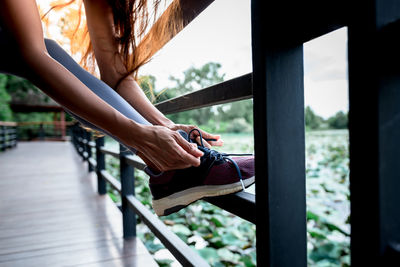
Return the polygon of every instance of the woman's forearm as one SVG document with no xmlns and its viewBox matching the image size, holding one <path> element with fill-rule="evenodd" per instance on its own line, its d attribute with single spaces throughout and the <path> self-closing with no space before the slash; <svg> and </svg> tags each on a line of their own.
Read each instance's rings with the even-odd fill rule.
<svg viewBox="0 0 400 267">
<path fill-rule="evenodd" d="M 127 77 L 121 82 L 116 90 L 129 104 L 133 107 L 145 118 L 151 123 L 155 125 L 159 125 L 169 127 L 173 125 L 174 123 L 166 117 L 150 102 L 146 96 L 143 91 L 132 77 Z"/>
<path fill-rule="evenodd" d="M 26 64 L 28 69 L 29 77 L 27 77 L 47 94 L 62 105 L 74 113 L 117 137 L 121 140 L 125 141 L 134 142 L 141 139 L 132 136 L 137 133 L 140 126 L 129 119 L 116 110 L 96 95 L 72 74 L 61 65 L 53 59 L 45 52 L 34 52 L 25 57 Z M 135 144 L 129 143 L 133 146 Z"/>
</svg>

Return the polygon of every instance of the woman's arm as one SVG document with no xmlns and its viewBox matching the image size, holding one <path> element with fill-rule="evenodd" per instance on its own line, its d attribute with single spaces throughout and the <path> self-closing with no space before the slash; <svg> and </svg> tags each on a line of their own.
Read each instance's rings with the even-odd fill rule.
<svg viewBox="0 0 400 267">
<path fill-rule="evenodd" d="M 129 76 L 119 83 L 118 88 L 114 88 L 127 71 L 121 57 L 118 55 L 118 45 L 114 38 L 113 16 L 112 11 L 106 0 L 86 0 L 84 1 L 89 32 L 95 55 L 99 68 L 102 80 L 117 91 L 123 98 L 145 118 L 152 124 L 164 126 L 172 130 L 182 129 L 188 132 L 192 129 L 198 127 L 190 125 L 177 125 L 163 115 L 148 99 L 133 77 Z M 203 137 L 215 139 L 218 141 L 209 142 L 213 145 L 222 145 L 222 141 L 219 136 L 210 134 L 202 131 Z"/>
<path fill-rule="evenodd" d="M 114 109 L 94 94 L 73 75 L 57 62 L 48 55 L 43 38 L 43 33 L 41 23 L 36 4 L 34 0 L 6 0 L 1 3 L 0 13 L 3 23 L 18 47 L 9 53 L 17 53 L 22 57 L 21 68 L 26 68 L 25 72 L 30 80 L 40 88 L 47 94 L 73 112 L 92 122 L 101 128 L 107 129 L 114 133 L 123 133 L 124 128 L 131 124 L 128 119 Z M 119 135 L 123 141 L 128 137 Z"/>
<path fill-rule="evenodd" d="M 140 125 L 124 116 L 96 95 L 65 68 L 48 55 L 43 38 L 43 33 L 40 19 L 35 0 L 2 0 L 0 4 L 0 13 L 3 24 L 14 40 L 17 48 L 9 53 L 17 53 L 23 60 L 21 65 L 30 80 L 52 98 L 73 112 L 101 128 L 106 130 L 116 136 L 126 144 L 136 148 L 148 157 L 161 170 L 181 168 L 192 166 L 197 166 L 201 163 L 198 158 L 202 153 L 195 149 L 178 134 L 172 131 L 168 131 L 151 126 Z"/>
</svg>

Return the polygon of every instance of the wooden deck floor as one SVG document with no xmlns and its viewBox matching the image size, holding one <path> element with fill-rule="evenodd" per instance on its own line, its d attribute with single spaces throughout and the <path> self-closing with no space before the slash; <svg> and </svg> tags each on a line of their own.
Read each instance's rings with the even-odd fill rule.
<svg viewBox="0 0 400 267">
<path fill-rule="evenodd" d="M 96 180 L 94 173 L 88 174 L 86 166 L 79 158 L 70 143 L 64 142 L 32 142 L 28 143 L 19 143 L 17 148 L 0 153 L 0 266 L 141 266 L 145 267 L 158 266 L 139 239 L 124 241 L 122 237 L 122 224 L 121 213 L 108 196 L 100 196 L 95 192 Z"/>
</svg>

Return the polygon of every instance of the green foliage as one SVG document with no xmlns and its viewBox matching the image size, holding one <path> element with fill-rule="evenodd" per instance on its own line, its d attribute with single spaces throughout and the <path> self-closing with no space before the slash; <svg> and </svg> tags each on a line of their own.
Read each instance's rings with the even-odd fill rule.
<svg viewBox="0 0 400 267">
<path fill-rule="evenodd" d="M 6 89 L 8 93 L 19 99 L 24 99 L 27 95 L 32 94 L 38 95 L 44 102 L 46 102 L 51 101 L 49 97 L 43 93 L 35 86 L 29 81 L 20 77 L 11 75 L 7 75 L 8 78 L 6 86 Z"/>
<path fill-rule="evenodd" d="M 13 114 L 13 120 L 17 122 L 33 122 L 42 121 L 49 122 L 53 121 L 55 113 L 51 112 L 33 112 L 25 113 L 19 112 Z"/>
<path fill-rule="evenodd" d="M 249 100 L 238 101 L 225 105 L 221 105 L 218 109 L 218 113 L 221 118 L 221 121 L 230 121 L 235 119 L 236 118 L 244 118 L 246 122 L 250 125 L 254 124 L 253 123 L 253 100 L 251 99 L 247 99 Z M 226 105 L 231 107 L 229 109 L 225 109 Z"/>
<path fill-rule="evenodd" d="M 349 233 L 350 229 L 348 220 L 349 216 L 349 184 L 348 131 L 331 131 L 309 132 L 306 136 L 306 148 L 307 204 L 308 251 L 308 260 L 309 266 L 350 266 L 349 245 L 350 240 Z"/>
<path fill-rule="evenodd" d="M 338 111 L 334 116 L 330 117 L 327 121 L 331 129 L 346 129 L 348 125 L 348 116 L 342 111 Z"/>
<path fill-rule="evenodd" d="M 35 98 L 40 99 L 45 102 L 49 102 L 50 98 L 42 92 L 30 82 L 27 80 L 16 76 L 4 74 L 0 74 L 0 121 L 53 121 L 53 113 L 13 113 L 10 107 L 11 95 L 12 98 L 20 101 L 24 99 L 28 96 L 35 96 Z"/>
<path fill-rule="evenodd" d="M 305 110 L 305 121 L 306 129 L 308 130 L 329 129 L 347 129 L 348 123 L 348 115 L 346 114 L 342 111 L 337 112 L 335 115 L 325 120 L 321 117 L 315 114 L 311 107 L 307 106 Z"/>
<path fill-rule="evenodd" d="M 305 123 L 306 127 L 313 130 L 318 129 L 319 129 L 323 121 L 323 118 L 315 114 L 311 107 L 307 106 L 305 110 Z"/>
<path fill-rule="evenodd" d="M 246 122 L 247 121 L 243 118 L 234 118 L 226 129 L 227 132 L 234 133 L 248 132 L 252 132 L 252 126 Z"/>
<path fill-rule="evenodd" d="M 223 81 L 225 75 L 219 73 L 222 64 L 211 62 L 206 64 L 199 68 L 191 67 L 185 71 L 184 70 L 184 75 L 183 79 L 181 79 L 171 76 L 170 80 L 176 83 L 176 87 L 170 89 L 172 89 L 179 95 L 191 92 L 195 90 L 201 89 Z"/>
<path fill-rule="evenodd" d="M 166 90 L 162 96 L 158 99 L 163 100 L 192 92 L 196 90 L 204 88 L 223 81 L 223 76 L 219 72 L 221 65 L 217 63 L 211 62 L 199 68 L 192 67 L 185 71 L 183 79 L 171 76 L 169 80 L 175 82 L 175 86 Z M 187 124 L 202 125 L 208 124 L 209 120 L 216 116 L 213 114 L 211 107 L 206 107 L 206 108 L 173 114 L 168 116 L 171 120 L 177 123 Z"/>
<path fill-rule="evenodd" d="M 8 80 L 8 76 L 4 74 L 0 74 L 0 121 L 11 121 L 12 119 L 12 112 L 9 105 L 9 101 L 12 99 L 6 89 L 6 85 Z"/>
</svg>

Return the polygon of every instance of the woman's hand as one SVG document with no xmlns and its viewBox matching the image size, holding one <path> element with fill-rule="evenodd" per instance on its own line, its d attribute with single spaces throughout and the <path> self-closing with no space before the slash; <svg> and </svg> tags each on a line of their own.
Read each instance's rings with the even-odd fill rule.
<svg viewBox="0 0 400 267">
<path fill-rule="evenodd" d="M 135 134 L 135 143 L 129 144 L 138 149 L 139 153 L 144 155 L 146 159 L 150 161 L 160 171 L 164 171 L 176 169 L 181 169 L 200 165 L 200 158 L 204 153 L 198 149 L 196 144 L 190 143 L 186 140 L 176 131 L 167 128 L 163 126 L 141 126 Z"/>
<path fill-rule="evenodd" d="M 165 126 L 168 128 L 174 131 L 180 129 L 188 133 L 193 129 L 197 129 L 201 132 L 203 139 L 203 143 L 206 147 L 211 148 L 211 146 L 221 146 L 223 145 L 223 141 L 220 136 L 221 135 L 216 135 L 208 133 L 202 130 L 198 127 L 193 125 L 173 124 L 172 124 Z M 191 138 L 196 140 L 199 145 L 200 143 L 200 136 L 196 130 L 192 134 Z M 204 140 L 206 139 L 214 139 L 213 141 L 209 140 L 209 141 Z"/>
</svg>

